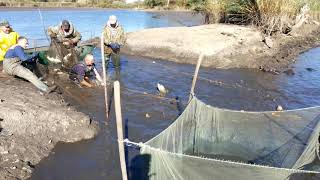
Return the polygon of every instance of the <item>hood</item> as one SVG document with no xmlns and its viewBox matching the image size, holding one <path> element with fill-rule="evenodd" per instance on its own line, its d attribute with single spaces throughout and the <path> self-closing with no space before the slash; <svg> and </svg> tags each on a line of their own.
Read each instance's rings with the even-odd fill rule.
<svg viewBox="0 0 320 180">
<path fill-rule="evenodd" d="M 107 27 L 114 28 L 112 27 L 111 26 L 111 25 L 109 21 L 107 23 Z M 115 28 L 119 27 L 119 22 L 117 20 Z"/>
<path fill-rule="evenodd" d="M 65 35 L 68 36 L 72 34 L 73 34 L 74 30 L 74 25 L 69 21 L 70 27 L 70 29 L 69 32 Z M 59 25 L 60 29 L 60 31 L 64 31 L 61 29 L 62 26 L 62 22 L 61 21 Z"/>
</svg>

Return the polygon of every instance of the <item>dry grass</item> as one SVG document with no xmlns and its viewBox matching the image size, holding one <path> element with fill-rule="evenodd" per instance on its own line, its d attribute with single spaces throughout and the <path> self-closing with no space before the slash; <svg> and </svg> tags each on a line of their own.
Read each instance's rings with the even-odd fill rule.
<svg viewBox="0 0 320 180">
<path fill-rule="evenodd" d="M 201 9 L 204 14 L 209 17 L 216 17 L 210 19 L 210 22 L 217 22 L 217 14 L 224 17 L 219 19 L 226 22 L 228 18 L 228 14 L 238 14 L 243 16 L 240 16 L 244 18 L 243 22 L 249 22 L 260 27 L 267 35 L 271 35 L 278 32 L 286 33 L 290 31 L 292 26 L 294 23 L 296 16 L 300 13 L 300 9 L 307 3 L 312 11 L 320 11 L 320 0 L 207 0 L 205 5 Z"/>
</svg>

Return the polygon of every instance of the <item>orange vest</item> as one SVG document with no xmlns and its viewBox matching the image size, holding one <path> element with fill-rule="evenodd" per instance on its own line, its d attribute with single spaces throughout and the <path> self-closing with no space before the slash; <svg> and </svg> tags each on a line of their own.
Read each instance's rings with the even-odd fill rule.
<svg viewBox="0 0 320 180">
<path fill-rule="evenodd" d="M 17 44 L 17 40 L 19 36 L 20 35 L 16 32 L 12 31 L 8 34 L 7 34 L 2 31 L 0 31 L 0 61 L 3 61 L 5 55 L 8 49 L 13 45 Z"/>
</svg>

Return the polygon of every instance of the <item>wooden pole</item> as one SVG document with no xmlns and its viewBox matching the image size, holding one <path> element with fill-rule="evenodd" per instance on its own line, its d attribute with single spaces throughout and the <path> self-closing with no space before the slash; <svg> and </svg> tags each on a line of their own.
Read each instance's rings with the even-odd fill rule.
<svg viewBox="0 0 320 180">
<path fill-rule="evenodd" d="M 37 45 L 36 44 L 36 39 L 33 40 L 34 52 L 36 52 Z"/>
<path fill-rule="evenodd" d="M 120 85 L 119 81 L 115 81 L 114 84 L 114 99 L 115 105 L 116 119 L 117 125 L 118 143 L 119 153 L 120 161 L 122 176 L 122 180 L 127 180 L 127 173 L 125 159 L 125 155 L 123 138 L 123 134 L 122 117 L 121 107 L 120 96 Z"/>
<path fill-rule="evenodd" d="M 106 78 L 107 80 L 106 76 L 107 76 L 105 61 L 104 50 L 104 33 L 102 33 L 101 36 L 101 57 L 103 69 L 103 74 L 104 90 L 105 103 L 106 111 L 106 116 L 107 120 L 109 116 L 109 111 L 108 98 L 107 85 Z"/>
<path fill-rule="evenodd" d="M 192 82 L 192 84 L 190 92 L 189 101 L 191 100 L 193 95 L 194 95 L 194 91 L 198 75 L 199 71 L 203 58 L 204 55 L 201 53 L 199 56 L 196 67 Z"/>
</svg>

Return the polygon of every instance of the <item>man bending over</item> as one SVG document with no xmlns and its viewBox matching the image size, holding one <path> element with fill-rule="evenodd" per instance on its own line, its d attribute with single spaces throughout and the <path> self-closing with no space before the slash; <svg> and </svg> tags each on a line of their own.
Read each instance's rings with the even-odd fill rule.
<svg viewBox="0 0 320 180">
<path fill-rule="evenodd" d="M 94 58 L 92 54 L 87 54 L 84 59 L 83 61 L 78 63 L 73 66 L 70 72 L 69 78 L 78 85 L 83 86 L 90 88 L 93 87 L 93 82 L 96 82 L 96 78 L 103 86 L 102 80 L 100 76 L 94 66 Z"/>
</svg>

